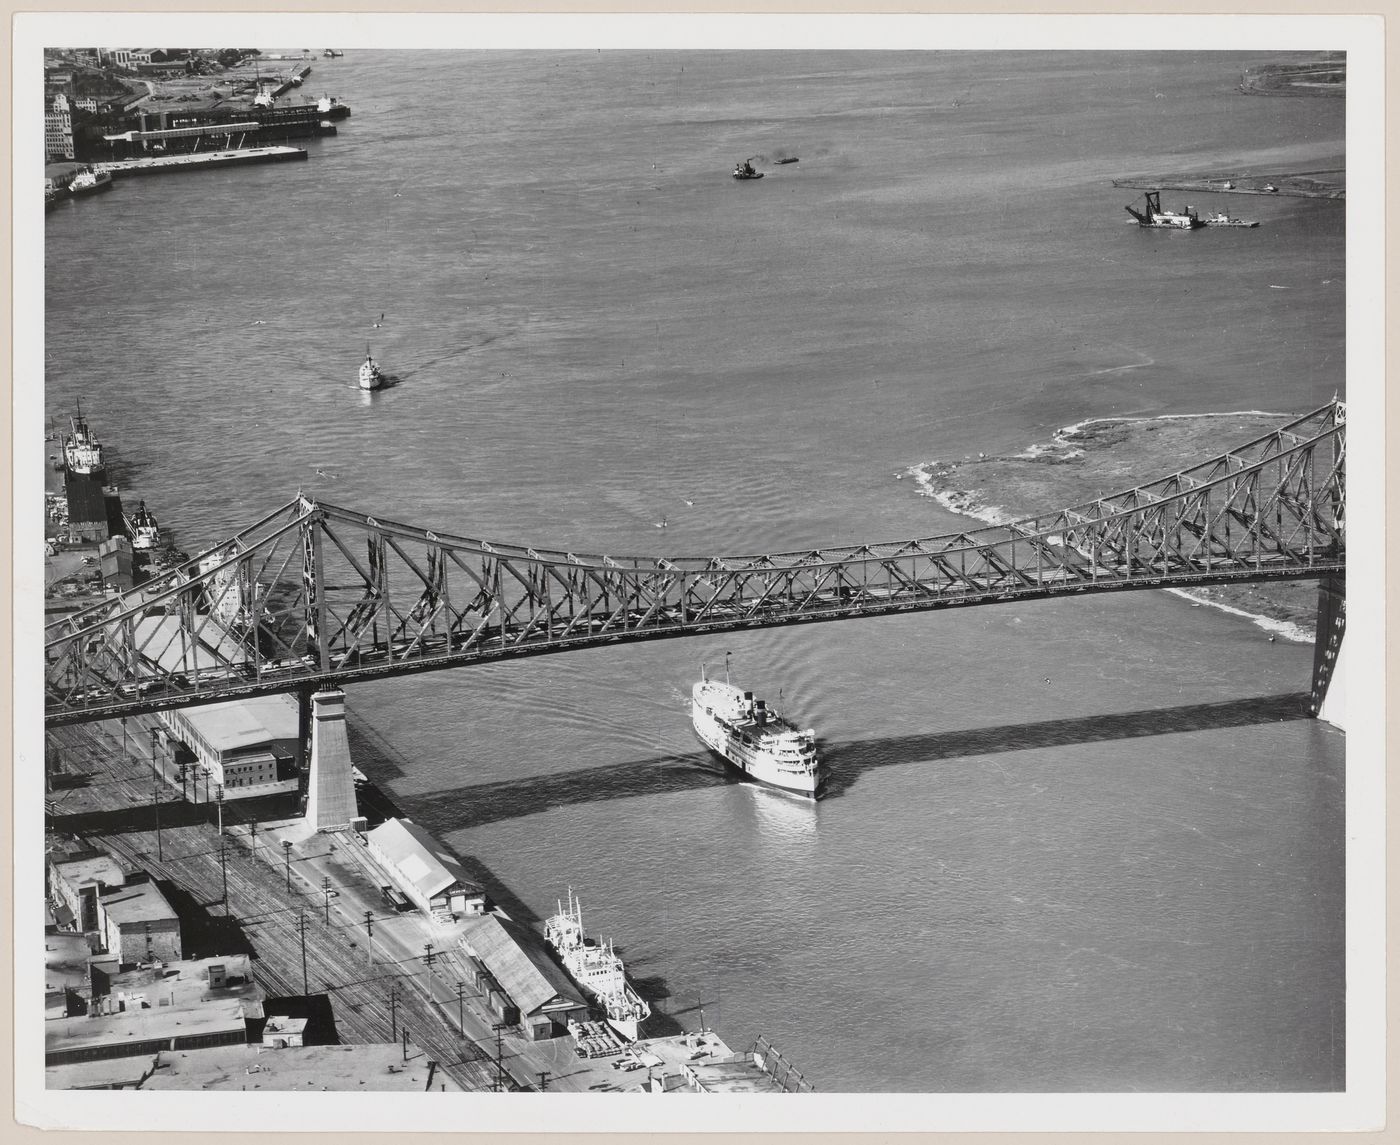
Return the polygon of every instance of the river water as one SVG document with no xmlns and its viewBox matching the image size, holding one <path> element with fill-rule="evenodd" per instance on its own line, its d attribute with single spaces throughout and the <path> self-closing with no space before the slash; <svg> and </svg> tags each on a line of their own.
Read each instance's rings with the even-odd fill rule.
<svg viewBox="0 0 1400 1145">
<path fill-rule="evenodd" d="M 61 419 L 80 396 L 128 494 L 144 496 L 190 552 L 231 533 L 305 489 L 328 501 L 453 532 L 561 549 L 675 555 L 762 551 L 927 535 L 965 526 L 898 476 L 919 462 L 1021 448 L 1082 417 L 1249 408 L 1306 412 L 1343 387 L 1344 230 L 1340 203 L 1166 193 L 1166 198 L 1261 219 L 1257 231 L 1147 232 L 1130 226 L 1112 177 L 1165 170 L 1307 171 L 1341 166 L 1344 101 L 1239 96 L 1245 54 L 358 52 L 316 62 L 307 88 L 340 96 L 354 112 L 306 163 L 130 181 L 46 219 L 46 412 Z M 1295 715 L 1312 650 L 1164 593 L 1133 593 L 637 645 L 354 687 L 357 762 L 466 860 L 513 913 L 540 919 L 574 886 L 591 932 L 614 936 L 665 1030 L 707 1019 L 736 1046 L 767 1033 L 820 1091 L 1317 1090 L 1344 1086 L 1343 735 Z M 817 730 L 834 776 L 832 796 L 814 807 L 728 780 L 691 739 L 686 706 L 701 661 L 719 668 L 727 651 L 737 678 Z M 353 386 L 365 344 L 403 384 L 370 397 Z M 764 155 L 765 180 L 738 184 L 727 173 L 744 156 Z"/>
</svg>

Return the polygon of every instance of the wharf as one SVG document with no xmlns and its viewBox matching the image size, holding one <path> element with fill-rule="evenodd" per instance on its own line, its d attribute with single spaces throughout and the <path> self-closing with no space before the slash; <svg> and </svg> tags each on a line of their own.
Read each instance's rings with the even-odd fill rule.
<svg viewBox="0 0 1400 1145">
<path fill-rule="evenodd" d="M 46 799 L 47 822 L 52 833 L 78 836 L 113 855 L 129 869 L 145 868 L 169 893 L 181 917 L 187 958 L 244 952 L 256 957 L 255 976 L 269 996 L 309 996 L 311 1006 L 329 1006 L 340 1043 L 386 1045 L 407 1036 L 461 1089 L 478 1092 L 495 1089 L 573 1092 L 775 1092 L 787 1089 L 749 1053 L 735 1053 L 711 1030 L 642 1040 L 605 1057 L 580 1057 L 569 1035 L 534 1042 L 513 1031 L 497 1031 L 486 999 L 478 994 L 466 953 L 459 944 L 461 924 L 442 925 L 419 913 L 387 909 L 380 892 L 382 876 L 358 836 L 349 831 L 315 832 L 295 815 L 293 796 L 275 796 L 223 804 L 221 841 L 215 806 L 186 802 L 167 752 L 150 753 L 154 717 L 56 728 L 49 738 L 56 781 Z"/>
<path fill-rule="evenodd" d="M 151 157 L 129 160 L 117 160 L 95 163 L 93 169 L 111 173 L 114 178 L 137 175 L 186 172 L 261 163 L 304 161 L 309 157 L 306 149 L 281 146 Z"/>
</svg>

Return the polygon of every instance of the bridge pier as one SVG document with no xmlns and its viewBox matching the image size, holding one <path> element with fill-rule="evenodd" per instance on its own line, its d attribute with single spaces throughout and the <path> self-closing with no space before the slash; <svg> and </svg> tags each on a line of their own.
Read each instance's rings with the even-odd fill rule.
<svg viewBox="0 0 1400 1145">
<path fill-rule="evenodd" d="M 1344 642 L 1346 609 L 1344 576 L 1330 576 L 1319 580 L 1314 662 L 1310 703 L 1312 714 L 1345 730 L 1345 673 Z"/>
<path fill-rule="evenodd" d="M 345 715 L 345 695 L 341 689 L 329 689 L 310 695 L 308 704 L 303 693 L 303 709 L 310 708 L 311 751 L 305 823 L 317 831 L 341 829 L 348 827 L 357 814 L 357 808 Z"/>
</svg>

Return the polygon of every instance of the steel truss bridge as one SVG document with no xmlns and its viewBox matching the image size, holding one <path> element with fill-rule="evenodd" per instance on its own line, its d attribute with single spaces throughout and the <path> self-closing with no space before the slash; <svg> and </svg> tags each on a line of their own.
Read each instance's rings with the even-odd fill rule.
<svg viewBox="0 0 1400 1145">
<path fill-rule="evenodd" d="M 1334 597 L 1345 568 L 1345 405 L 1338 401 L 1192 468 L 1081 506 L 972 531 L 929 538 L 749 556 L 674 557 L 586 555 L 476 540 L 391 521 L 299 496 L 213 550 L 120 596 L 46 626 L 46 726 L 60 725 L 269 693 L 316 690 L 365 680 L 619 643 L 796 623 L 829 621 L 1094 592 L 1309 578 L 1329 583 Z"/>
</svg>

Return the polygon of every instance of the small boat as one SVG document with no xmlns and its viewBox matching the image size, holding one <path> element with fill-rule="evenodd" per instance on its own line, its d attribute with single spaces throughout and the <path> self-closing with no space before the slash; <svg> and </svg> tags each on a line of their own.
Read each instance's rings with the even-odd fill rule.
<svg viewBox="0 0 1400 1145">
<path fill-rule="evenodd" d="M 365 360 L 360 367 L 358 373 L 358 384 L 360 389 L 367 391 L 376 391 L 384 386 L 384 377 L 377 362 L 373 359 L 367 346 Z"/>
<path fill-rule="evenodd" d="M 1267 183 L 1263 186 L 1262 190 L 1267 193 L 1277 193 L 1278 189 L 1273 183 Z"/>
<path fill-rule="evenodd" d="M 1150 191 L 1145 194 L 1146 205 L 1142 212 L 1130 205 L 1125 208 L 1140 227 L 1157 228 L 1196 229 L 1206 225 L 1188 204 L 1184 212 L 1165 211 L 1160 206 L 1160 191 Z"/>
<path fill-rule="evenodd" d="M 754 168 L 750 159 L 747 159 L 737 164 L 732 174 L 734 179 L 739 180 L 745 180 L 760 179 L 764 177 L 763 173 L 759 172 Z"/>
<path fill-rule="evenodd" d="M 110 190 L 113 182 L 111 173 L 106 171 L 87 170 L 77 174 L 69 184 L 69 191 L 71 195 L 78 196 Z"/>
<path fill-rule="evenodd" d="M 785 165 L 799 162 L 799 158 L 794 156 L 794 157 L 781 158 L 776 161 L 777 165 Z"/>
<path fill-rule="evenodd" d="M 324 58 L 338 58 L 344 55 L 343 51 L 328 48 L 323 51 Z"/>
<path fill-rule="evenodd" d="M 1215 212 L 1205 218 L 1204 225 L 1208 227 L 1228 227 L 1253 228 L 1259 225 L 1258 221 L 1233 218 L 1221 212 Z"/>
</svg>

